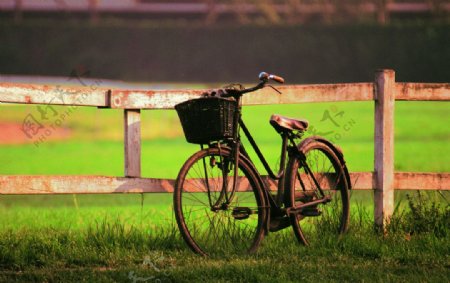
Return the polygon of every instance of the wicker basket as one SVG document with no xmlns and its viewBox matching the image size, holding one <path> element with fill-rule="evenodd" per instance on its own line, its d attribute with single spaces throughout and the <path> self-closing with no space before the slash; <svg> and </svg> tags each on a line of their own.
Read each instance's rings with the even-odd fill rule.
<svg viewBox="0 0 450 283">
<path fill-rule="evenodd" d="M 236 101 L 228 99 L 215 97 L 208 97 L 204 98 L 194 99 L 176 105 L 175 108 L 179 116 L 186 139 L 189 143 L 200 144 L 206 144 L 213 141 L 221 140 L 232 137 L 234 123 L 233 123 L 236 106 Z"/>
</svg>

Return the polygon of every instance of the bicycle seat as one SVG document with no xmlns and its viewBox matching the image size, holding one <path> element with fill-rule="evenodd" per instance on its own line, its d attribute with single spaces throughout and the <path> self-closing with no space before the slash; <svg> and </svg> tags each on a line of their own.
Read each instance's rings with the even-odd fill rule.
<svg viewBox="0 0 450 283">
<path fill-rule="evenodd" d="M 295 119 L 290 118 L 275 114 L 271 116 L 270 120 L 270 124 L 274 127 L 277 132 L 289 131 L 296 130 L 301 131 L 305 131 L 308 127 L 309 124 L 307 120 L 303 120 Z"/>
</svg>

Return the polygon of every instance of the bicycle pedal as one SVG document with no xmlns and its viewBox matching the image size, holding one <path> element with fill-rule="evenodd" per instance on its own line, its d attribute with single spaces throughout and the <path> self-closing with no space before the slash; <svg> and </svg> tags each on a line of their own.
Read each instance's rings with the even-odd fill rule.
<svg viewBox="0 0 450 283">
<path fill-rule="evenodd" d="M 234 207 L 232 211 L 232 215 L 235 219 L 239 220 L 243 220 L 249 218 L 249 217 L 252 213 L 251 209 L 247 207 Z"/>
</svg>

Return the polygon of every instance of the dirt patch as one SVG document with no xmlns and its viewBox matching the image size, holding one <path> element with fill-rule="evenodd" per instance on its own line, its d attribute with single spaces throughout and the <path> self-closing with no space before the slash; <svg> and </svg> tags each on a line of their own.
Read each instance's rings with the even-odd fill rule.
<svg viewBox="0 0 450 283">
<path fill-rule="evenodd" d="M 40 134 L 36 134 L 36 136 L 28 137 L 24 132 L 22 128 L 22 124 L 18 123 L 10 123 L 0 122 L 0 145 L 15 144 L 23 144 L 32 143 L 36 141 Z M 56 128 L 52 128 L 51 133 L 46 137 L 45 141 L 54 140 L 63 140 L 67 139 L 71 137 L 71 130 L 67 128 L 58 128 L 54 127 Z"/>
</svg>

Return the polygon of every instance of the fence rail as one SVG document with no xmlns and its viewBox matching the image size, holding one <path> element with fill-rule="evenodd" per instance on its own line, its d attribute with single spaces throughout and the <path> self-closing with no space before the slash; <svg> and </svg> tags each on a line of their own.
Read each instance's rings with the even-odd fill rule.
<svg viewBox="0 0 450 283">
<path fill-rule="evenodd" d="M 279 1 L 275 4 L 271 1 L 261 1 L 257 3 L 253 1 L 213 1 L 209 0 L 173 1 L 169 4 L 162 1 L 129 1 L 118 0 L 98 1 L 94 0 L 82 1 L 73 0 L 57 1 L 18 0 L 0 1 L 0 11 L 13 11 L 19 20 L 24 12 L 69 12 L 90 14 L 93 20 L 98 19 L 100 13 L 131 14 L 155 14 L 160 15 L 203 16 L 208 23 L 213 23 L 221 16 L 235 15 L 236 20 L 246 23 L 249 16 L 256 15 L 263 16 L 270 22 L 277 23 L 281 17 L 287 18 L 291 21 L 302 21 L 309 16 L 321 15 L 325 18 L 342 13 L 348 17 L 356 18 L 362 14 L 375 15 L 379 23 L 387 22 L 390 14 L 447 14 L 450 10 L 450 4 L 444 1 L 437 0 L 433 1 L 387 1 L 383 0 L 371 1 L 362 1 L 350 3 L 343 3 L 332 1 L 322 1 L 322 3 L 300 3 L 300 1 Z"/>
<path fill-rule="evenodd" d="M 6 83 L 0 83 L 0 102 L 8 103 L 31 104 L 66 105 L 107 107 L 119 109 L 172 109 L 176 104 L 189 99 L 200 97 L 206 90 L 154 90 L 150 91 L 136 90 L 112 90 L 105 88 L 55 86 L 47 85 Z M 290 85 L 277 87 L 283 94 L 278 94 L 269 89 L 264 89 L 254 93 L 247 94 L 243 99 L 243 105 L 291 104 L 313 102 L 365 101 L 375 100 L 374 83 L 342 83 L 340 84 Z M 395 83 L 395 100 L 430 101 L 449 101 L 450 83 Z"/>
<path fill-rule="evenodd" d="M 127 193 L 173 193 L 174 179 L 127 177 L 89 176 L 49 176 L 27 175 L 0 175 L 0 194 L 18 195 L 27 194 L 82 194 Z M 448 173 L 426 173 L 404 172 L 396 172 L 394 175 L 394 189 L 399 190 L 450 190 L 450 177 Z M 358 190 L 371 190 L 376 187 L 376 175 L 372 172 L 351 172 L 350 176 L 354 185 L 353 189 Z M 270 188 L 275 191 L 277 188 L 276 184 L 270 178 L 265 177 L 266 181 L 270 184 Z M 185 191 L 196 191 L 187 189 Z"/>
<path fill-rule="evenodd" d="M 125 177 L 87 176 L 48 176 L 0 175 L 0 194 L 23 194 L 122 193 L 173 192 L 174 179 L 141 178 L 141 158 L 140 113 L 141 109 L 171 109 L 176 103 L 201 96 L 204 90 L 157 90 L 153 91 L 121 90 L 91 87 L 69 87 L 22 84 L 0 83 L 0 102 L 5 103 L 70 105 L 123 109 L 124 113 L 124 125 Z M 375 101 L 375 118 L 375 157 L 374 172 L 352 172 L 351 177 L 356 190 L 374 190 L 375 202 L 375 222 L 381 226 L 385 225 L 392 214 L 394 206 L 394 190 L 450 190 L 450 173 L 398 172 L 394 172 L 393 163 L 394 136 L 393 129 L 395 100 L 410 101 L 450 101 L 450 83 L 396 83 L 394 70 L 381 70 L 376 73 L 374 83 L 358 83 L 311 85 L 293 85 L 280 87 L 281 95 L 269 89 L 264 89 L 244 96 L 243 105 L 278 104 L 291 104 L 309 102 L 352 101 Z M 275 183 L 270 184 L 275 189 Z"/>
</svg>

